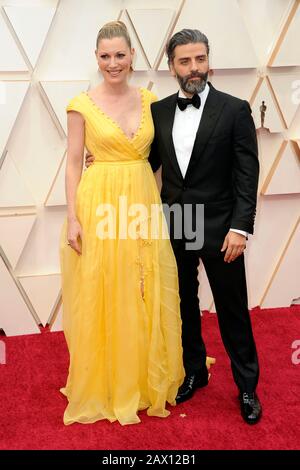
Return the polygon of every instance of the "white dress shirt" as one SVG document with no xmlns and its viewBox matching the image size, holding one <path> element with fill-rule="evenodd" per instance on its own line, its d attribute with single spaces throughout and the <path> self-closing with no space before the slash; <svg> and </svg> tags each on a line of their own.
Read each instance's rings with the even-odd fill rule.
<svg viewBox="0 0 300 470">
<path fill-rule="evenodd" d="M 202 117 L 203 111 L 210 89 L 207 83 L 204 89 L 199 95 L 201 102 L 199 110 L 192 105 L 188 105 L 184 111 L 181 111 L 177 105 L 176 107 L 172 135 L 177 159 L 179 167 L 184 179 L 189 164 L 197 132 Z M 232 228 L 230 230 L 243 235 L 247 238 L 247 232 Z M 179 97 L 187 98 L 186 97 L 180 88 L 179 93 Z"/>
</svg>

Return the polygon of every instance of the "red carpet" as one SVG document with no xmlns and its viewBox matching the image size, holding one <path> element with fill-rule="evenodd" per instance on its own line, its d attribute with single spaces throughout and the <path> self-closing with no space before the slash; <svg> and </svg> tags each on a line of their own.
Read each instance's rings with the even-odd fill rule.
<svg viewBox="0 0 300 470">
<path fill-rule="evenodd" d="M 263 407 L 263 417 L 260 423 L 254 426 L 247 425 L 242 420 L 237 399 L 237 391 L 232 378 L 230 366 L 220 338 L 215 315 L 204 314 L 203 329 L 209 356 L 216 356 L 217 362 L 212 369 L 212 376 L 208 387 L 197 392 L 192 400 L 171 409 L 171 416 L 166 419 L 147 417 L 144 411 L 140 415 L 142 423 L 123 427 L 117 423 L 99 422 L 89 425 L 74 424 L 65 428 L 61 420 L 67 400 L 59 393 L 59 388 L 65 384 L 68 356 L 63 334 L 44 331 L 41 335 L 1 338 L 6 343 L 7 365 L 0 365 L 1 390 L 0 411 L 0 449 L 7 449 L 146 449 L 185 449 L 300 449 L 299 429 L 300 415 L 300 365 L 294 365 L 291 360 L 293 340 L 300 340 L 300 307 L 296 306 L 289 309 L 254 310 L 251 314 L 260 361 L 261 373 L 258 391 Z"/>
</svg>

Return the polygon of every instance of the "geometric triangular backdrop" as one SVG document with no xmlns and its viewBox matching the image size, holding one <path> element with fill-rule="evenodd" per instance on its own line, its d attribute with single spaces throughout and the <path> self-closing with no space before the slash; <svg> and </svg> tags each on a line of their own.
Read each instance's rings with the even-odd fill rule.
<svg viewBox="0 0 300 470">
<path fill-rule="evenodd" d="M 57 118 L 66 135 L 67 133 L 67 115 L 66 108 L 70 100 L 82 92 L 87 90 L 89 85 L 89 81 L 79 80 L 77 81 L 40 81 L 42 89 L 46 95 L 49 102 Z"/>
<path fill-rule="evenodd" d="M 285 126 L 281 117 L 280 110 L 273 93 L 268 77 L 264 79 L 260 79 L 256 88 L 254 94 L 251 99 L 251 105 L 254 122 L 257 129 L 261 127 L 261 107 L 263 100 L 266 107 L 265 113 L 264 127 L 272 133 L 278 132 L 282 132 L 285 130 Z"/>
<path fill-rule="evenodd" d="M 272 73 L 269 77 L 271 84 L 279 104 L 287 127 L 289 127 L 291 124 L 299 106 L 299 99 L 294 98 L 293 95 L 297 93 L 295 88 L 297 85 L 299 90 L 300 86 L 300 74 L 295 72 L 288 72 L 287 70 L 279 69 L 281 70 Z"/>
<path fill-rule="evenodd" d="M 278 155 L 282 150 L 284 143 L 282 133 L 270 133 L 267 129 L 263 128 L 259 128 L 257 131 L 258 146 L 260 167 L 259 176 L 259 183 L 258 192 L 260 193 L 262 187 L 265 183 L 270 174 L 270 171 Z"/>
<path fill-rule="evenodd" d="M 57 0 L 52 0 L 50 4 L 48 1 L 45 5 L 28 5 L 24 6 L 20 5 L 16 6 L 5 6 L 4 10 L 25 51 L 27 56 L 31 63 L 32 67 L 35 67 L 53 18 L 56 10 Z M 34 29 L 32 22 L 34 17 Z"/>
<path fill-rule="evenodd" d="M 300 259 L 300 224 L 298 220 L 279 261 L 278 262 L 268 288 L 265 293 L 261 303 L 261 308 L 267 308 L 272 306 L 285 305 L 290 305 L 293 299 L 299 297 Z"/>
<path fill-rule="evenodd" d="M 211 67 L 216 69 L 239 68 L 255 68 L 258 64 L 258 60 L 251 40 L 240 8 L 237 0 L 227 0 L 225 1 L 213 0 L 208 1 L 190 0 L 185 2 L 177 23 L 174 30 L 174 33 L 184 28 L 200 29 L 209 39 L 211 47 L 210 58 L 210 63 Z"/>
<path fill-rule="evenodd" d="M 198 271 L 199 290 L 200 310 L 202 311 L 206 310 L 210 310 L 213 303 L 213 298 L 211 290 L 207 276 L 202 262 L 199 264 Z"/>
<path fill-rule="evenodd" d="M 267 179 L 262 189 L 262 193 L 266 195 L 279 194 L 287 194 L 300 193 L 300 150 L 296 142 L 289 142 L 285 141 L 282 151 L 270 171 L 270 175 Z"/>
<path fill-rule="evenodd" d="M 246 268 L 248 284 L 248 290 L 249 304 L 250 308 L 260 305 L 263 295 L 266 290 L 275 268 L 278 260 L 284 249 L 286 242 L 289 238 L 299 214 L 300 201 L 300 197 L 278 196 L 269 197 L 261 196 L 258 200 L 254 231 L 254 236 L 249 236 L 245 253 L 246 259 Z M 275 307 L 287 306 L 287 304 L 278 304 L 274 303 L 270 306 Z"/>
<path fill-rule="evenodd" d="M 293 13 L 292 18 L 282 42 L 279 46 L 279 49 L 276 55 L 274 60 L 272 62 L 272 66 L 276 67 L 279 66 L 300 66 L 300 50 L 299 46 L 300 42 L 300 7 L 299 0 L 294 3 L 294 9 L 295 13 Z"/>
<path fill-rule="evenodd" d="M 3 165 L 0 170 L 0 208 L 35 206 L 35 201 L 20 173 L 16 167 L 14 163 L 9 154 L 6 154 Z"/>
<path fill-rule="evenodd" d="M 54 321 L 50 328 L 52 332 L 58 331 L 62 331 L 63 329 L 63 319 L 62 306 L 61 304 L 57 313 Z"/>
<path fill-rule="evenodd" d="M 41 321 L 44 327 L 47 323 L 52 310 L 55 304 L 60 291 L 61 285 L 61 280 L 59 274 L 54 274 L 52 275 L 32 276 L 20 277 L 18 278 L 33 306 L 37 314 Z"/>
<path fill-rule="evenodd" d="M 19 115 L 19 119 L 14 127 L 13 134 L 13 139 L 10 139 L 8 145 L 9 153 L 20 173 L 26 182 L 36 201 L 37 205 L 43 204 L 49 192 L 52 182 L 56 175 L 64 154 L 66 145 L 65 136 L 58 130 L 57 126 L 47 108 L 37 86 L 31 86 L 30 91 L 27 95 Z"/>
<path fill-rule="evenodd" d="M 169 30 L 176 11 L 168 9 L 137 9 L 129 8 L 127 12 L 149 62 L 151 67 L 154 68 L 155 64 L 162 49 L 166 41 Z"/>
<path fill-rule="evenodd" d="M 53 206 L 66 205 L 65 184 L 66 161 L 66 155 L 62 162 L 57 175 L 50 190 L 45 202 L 45 206 L 50 207 L 48 206 Z"/>
<path fill-rule="evenodd" d="M 13 280 L 0 255 L 0 287 L 1 285 L 0 294 L 0 328 L 2 328 L 7 336 L 40 333 L 40 331 L 38 327 Z"/>
<path fill-rule="evenodd" d="M 249 101 L 252 95 L 254 89 L 257 83 L 257 71 L 252 69 L 244 69 L 240 70 L 213 70 L 212 75 L 208 78 L 215 88 L 224 92 L 240 98 Z"/>
<path fill-rule="evenodd" d="M 291 7 L 293 3 L 293 0 L 237 0 L 240 8 L 250 36 L 261 66 L 264 66 L 267 62 L 271 52 L 275 45 Z"/>
<path fill-rule="evenodd" d="M 146 71 L 150 69 L 150 64 L 146 58 L 138 37 L 133 27 L 130 19 L 128 15 L 127 11 L 123 10 L 120 16 L 120 21 L 124 22 L 127 27 L 131 40 L 132 46 L 135 50 L 135 53 L 133 61 L 133 69 L 136 71 Z"/>
<path fill-rule="evenodd" d="M 36 218 L 36 214 L 25 214 L 27 215 L 12 216 L 8 217 L 0 216 L 0 245 L 5 253 L 5 254 L 13 269 L 15 269 L 28 237 L 30 233 Z"/>
<path fill-rule="evenodd" d="M 19 112 L 25 96 L 29 86 L 29 81 L 21 81 L 17 82 L 9 81 L 1 81 L 1 92 L 0 115 L 0 121 L 1 125 L 0 130 L 0 157 L 5 149 L 9 136 L 17 118 Z"/>
<path fill-rule="evenodd" d="M 28 68 L 5 22 L 1 14 L 1 9 L 0 11 L 0 43 L 1 47 L 0 58 L 0 72 L 27 72 Z"/>
</svg>

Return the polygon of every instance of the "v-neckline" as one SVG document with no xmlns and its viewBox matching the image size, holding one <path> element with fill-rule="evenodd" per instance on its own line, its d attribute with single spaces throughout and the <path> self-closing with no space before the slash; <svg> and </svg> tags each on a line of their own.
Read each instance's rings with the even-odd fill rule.
<svg viewBox="0 0 300 470">
<path fill-rule="evenodd" d="M 144 99 L 144 95 L 142 87 L 138 88 L 141 101 L 141 113 L 139 125 L 136 131 L 133 136 L 133 137 L 130 138 L 125 132 L 115 119 L 114 119 L 108 114 L 101 109 L 101 108 L 93 99 L 88 93 L 89 92 L 84 92 L 84 93 L 88 98 L 91 104 L 118 129 L 129 142 L 133 142 L 135 140 L 139 133 L 142 127 L 144 121 L 145 109 Z"/>
</svg>

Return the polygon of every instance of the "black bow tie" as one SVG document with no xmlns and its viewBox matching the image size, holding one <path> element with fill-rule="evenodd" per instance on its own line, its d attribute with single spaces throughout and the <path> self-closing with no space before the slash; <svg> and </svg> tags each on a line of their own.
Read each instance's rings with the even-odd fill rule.
<svg viewBox="0 0 300 470">
<path fill-rule="evenodd" d="M 201 100 L 198 94 L 194 94 L 192 98 L 185 98 L 177 97 L 177 104 L 179 108 L 181 111 L 185 110 L 188 105 L 192 105 L 196 108 L 199 109 L 201 104 Z"/>
</svg>

